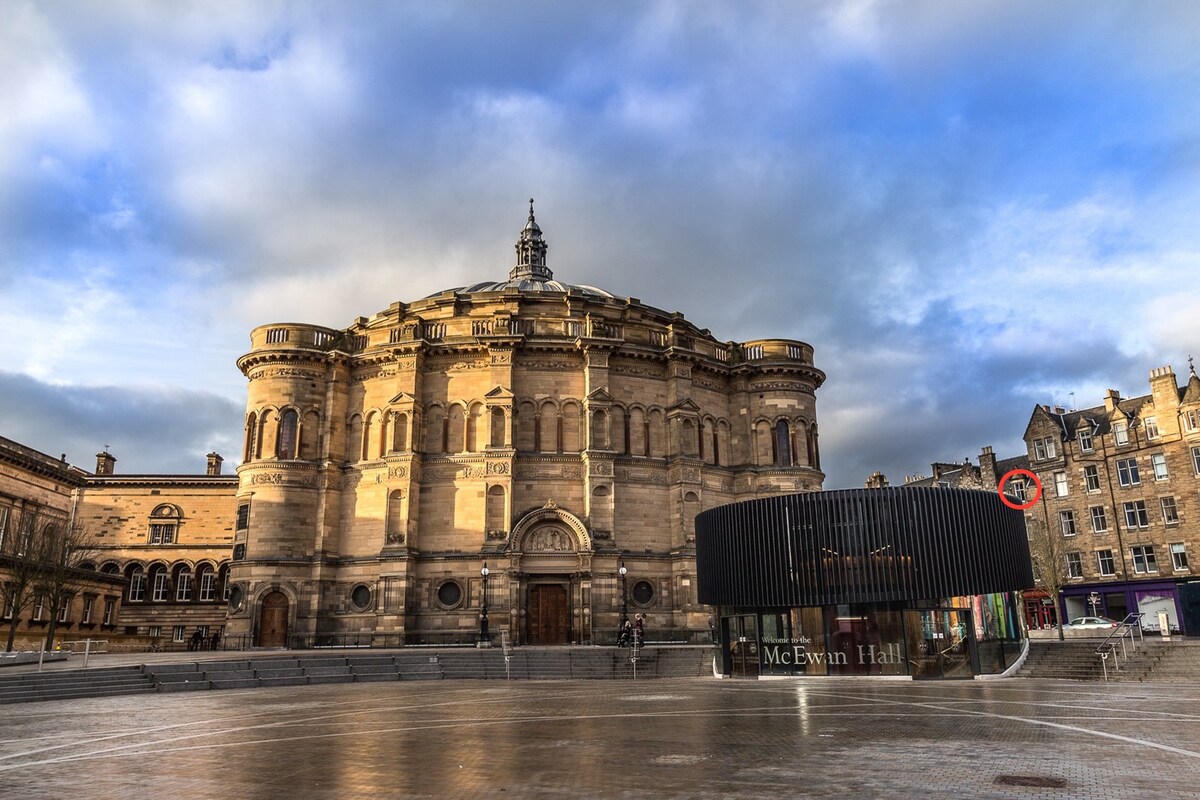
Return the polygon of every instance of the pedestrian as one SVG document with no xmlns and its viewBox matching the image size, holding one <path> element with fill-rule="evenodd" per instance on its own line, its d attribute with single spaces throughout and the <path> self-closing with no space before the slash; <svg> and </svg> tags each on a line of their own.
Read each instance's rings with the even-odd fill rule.
<svg viewBox="0 0 1200 800">
<path fill-rule="evenodd" d="M 714 615 L 709 614 L 707 621 L 710 632 L 710 636 L 711 642 L 715 644 L 717 640 L 715 621 Z"/>
<path fill-rule="evenodd" d="M 626 647 L 631 645 L 633 640 L 633 627 L 631 621 L 626 619 L 622 626 L 619 634 L 617 643 L 619 647 Z"/>
<path fill-rule="evenodd" d="M 644 639 L 644 622 L 642 614 L 639 613 L 635 615 L 634 630 L 634 637 L 635 645 L 640 647 L 643 643 Z"/>
<path fill-rule="evenodd" d="M 203 638 L 201 632 L 197 629 L 193 634 L 189 642 L 188 649 L 190 651 L 196 651 L 200 649 Z"/>
<path fill-rule="evenodd" d="M 220 641 L 220 630 L 214 631 L 211 637 L 211 648 L 214 652 L 218 649 Z"/>
</svg>

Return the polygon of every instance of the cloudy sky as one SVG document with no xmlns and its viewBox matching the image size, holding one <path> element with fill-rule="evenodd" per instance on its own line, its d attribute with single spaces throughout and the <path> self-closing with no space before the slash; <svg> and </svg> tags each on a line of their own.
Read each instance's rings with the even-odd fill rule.
<svg viewBox="0 0 1200 800">
<path fill-rule="evenodd" d="M 858 485 L 877 468 L 897 482 L 937 460 L 960 460 L 990 443 L 1001 456 L 1015 454 L 1034 403 L 1097 405 L 1106 387 L 1145 394 L 1149 369 L 1200 354 L 1200 3 L 1086 2 L 531 3 L 110 3 L 0 1 L 0 434 L 90 468 L 100 447 L 110 445 L 122 473 L 199 472 L 210 448 L 236 461 L 246 385 L 235 364 L 256 324 L 298 320 L 341 328 L 396 301 L 507 274 L 529 196 L 535 197 L 556 278 L 609 289 L 685 315 L 723 340 L 791 336 L 811 343 L 829 380 L 817 394 L 827 489 Z"/>
</svg>

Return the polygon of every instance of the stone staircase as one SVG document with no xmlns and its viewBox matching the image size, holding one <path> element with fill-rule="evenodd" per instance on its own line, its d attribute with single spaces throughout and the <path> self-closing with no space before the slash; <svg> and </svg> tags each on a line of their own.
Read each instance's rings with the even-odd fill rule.
<svg viewBox="0 0 1200 800">
<path fill-rule="evenodd" d="M 102 697 L 155 692 L 156 688 L 151 678 L 138 666 L 99 668 L 0 676 L 0 704 L 9 703 Z"/>
<path fill-rule="evenodd" d="M 357 652 L 345 654 L 298 652 L 276 655 L 256 655 L 243 659 L 155 663 L 138 666 L 37 673 L 0 677 L 0 703 L 106 696 L 116 694 L 256 688 L 361 682 L 462 679 L 569 680 L 634 678 L 629 650 L 597 647 L 561 648 L 527 648 L 511 650 L 507 665 L 501 648 L 422 650 L 388 653 Z M 699 677 L 712 675 L 712 646 L 676 646 L 664 648 L 646 647 L 638 655 L 636 678 Z"/>
<path fill-rule="evenodd" d="M 1101 657 L 1096 653 L 1096 649 L 1101 643 L 1102 639 L 1087 640 L 1047 641 L 1030 641 L 1028 656 L 1018 673 L 1018 677 L 1096 681 L 1103 681 L 1105 675 Z M 1127 673 L 1140 670 L 1146 658 L 1146 648 L 1137 646 L 1127 659 L 1122 659 L 1122 670 Z M 1114 670 L 1110 659 L 1108 666 L 1109 680 L 1114 679 Z"/>
<path fill-rule="evenodd" d="M 1132 662 L 1127 666 L 1123 665 L 1118 680 L 1141 682 L 1187 683 L 1200 684 L 1200 641 L 1187 640 L 1164 642 L 1156 638 L 1153 640 L 1147 639 L 1140 649 L 1142 657 L 1136 664 Z"/>
</svg>

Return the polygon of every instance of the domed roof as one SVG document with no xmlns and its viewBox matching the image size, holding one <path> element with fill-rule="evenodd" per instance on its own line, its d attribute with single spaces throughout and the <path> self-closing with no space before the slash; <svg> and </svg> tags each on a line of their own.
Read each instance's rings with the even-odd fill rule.
<svg viewBox="0 0 1200 800">
<path fill-rule="evenodd" d="M 534 217 L 533 199 L 530 199 L 529 217 L 516 244 L 517 264 L 510 270 L 508 281 L 482 282 L 445 291 L 461 294 L 495 292 L 514 290 L 525 292 L 581 293 L 587 296 L 603 298 L 617 298 L 611 292 L 592 286 L 561 283 L 553 279 L 553 274 L 546 264 L 547 243 L 542 239 L 542 232 Z M 437 292 L 433 297 L 446 292 Z"/>
<path fill-rule="evenodd" d="M 614 294 L 600 288 L 587 285 L 575 284 L 568 284 L 555 280 L 544 280 L 533 278 L 518 278 L 500 282 L 483 282 L 453 289 L 455 293 L 501 292 L 514 289 L 523 292 L 549 292 L 568 293 L 574 291 L 589 296 L 604 298 L 617 298 Z"/>
</svg>

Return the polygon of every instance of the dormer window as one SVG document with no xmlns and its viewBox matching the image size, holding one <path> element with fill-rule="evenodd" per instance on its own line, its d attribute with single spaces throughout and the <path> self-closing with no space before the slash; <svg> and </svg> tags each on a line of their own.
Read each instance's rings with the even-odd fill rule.
<svg viewBox="0 0 1200 800">
<path fill-rule="evenodd" d="M 1056 449 L 1054 441 L 1054 437 L 1043 437 L 1045 438 L 1035 439 L 1033 443 L 1034 447 L 1035 460 L 1045 460 L 1054 458 L 1056 455 Z"/>
<path fill-rule="evenodd" d="M 1155 417 L 1146 417 L 1143 422 L 1146 438 L 1151 440 L 1159 438 L 1160 434 Z"/>
<path fill-rule="evenodd" d="M 1088 453 L 1093 452 L 1094 446 L 1092 432 L 1087 428 L 1079 430 L 1078 435 L 1078 440 L 1081 452 Z"/>
<path fill-rule="evenodd" d="M 1197 412 L 1194 410 L 1193 410 L 1182 413 L 1183 426 L 1187 432 L 1196 431 L 1199 426 L 1198 423 Z"/>
<path fill-rule="evenodd" d="M 1129 440 L 1128 427 L 1126 423 L 1115 423 L 1113 426 L 1113 431 L 1115 443 L 1119 446 L 1129 444 Z"/>
</svg>

